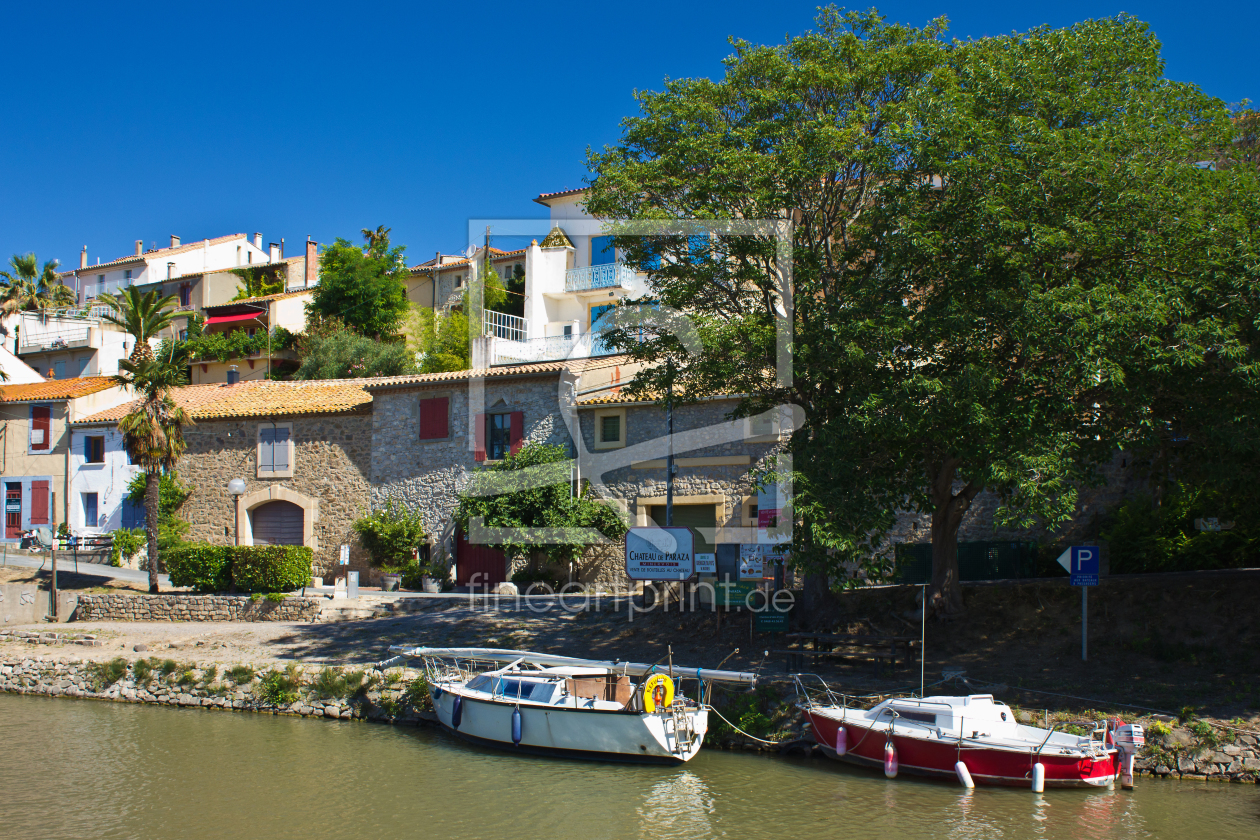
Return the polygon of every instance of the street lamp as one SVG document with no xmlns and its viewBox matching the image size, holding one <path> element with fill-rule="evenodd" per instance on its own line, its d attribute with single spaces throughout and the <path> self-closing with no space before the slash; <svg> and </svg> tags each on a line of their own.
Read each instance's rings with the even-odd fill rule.
<svg viewBox="0 0 1260 840">
<path fill-rule="evenodd" d="M 230 480 L 227 487 L 229 493 L 233 496 L 234 528 L 234 545 L 239 546 L 239 497 L 245 493 L 247 488 L 244 480 L 240 478 Z"/>
</svg>

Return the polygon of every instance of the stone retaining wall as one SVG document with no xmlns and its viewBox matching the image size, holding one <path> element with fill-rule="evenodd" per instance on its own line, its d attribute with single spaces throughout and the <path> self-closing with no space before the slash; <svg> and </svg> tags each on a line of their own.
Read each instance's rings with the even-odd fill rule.
<svg viewBox="0 0 1260 840">
<path fill-rule="evenodd" d="M 276 602 L 263 598 L 254 601 L 248 596 L 196 595 L 164 595 L 84 594 L 79 596 L 75 619 L 81 621 L 313 621 L 318 618 L 323 598 L 286 597 L 283 601 Z"/>
</svg>

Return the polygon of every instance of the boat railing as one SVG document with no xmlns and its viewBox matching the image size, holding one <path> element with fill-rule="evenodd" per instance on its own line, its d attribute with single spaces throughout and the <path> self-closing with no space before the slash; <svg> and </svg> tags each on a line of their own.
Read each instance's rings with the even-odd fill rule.
<svg viewBox="0 0 1260 840">
<path fill-rule="evenodd" d="M 799 673 L 791 675 L 799 693 L 805 700 L 808 709 L 817 706 L 837 706 L 843 708 L 848 708 L 848 695 L 835 693 L 822 677 L 813 673 Z M 809 678 L 817 680 L 818 686 L 813 685 Z"/>
</svg>

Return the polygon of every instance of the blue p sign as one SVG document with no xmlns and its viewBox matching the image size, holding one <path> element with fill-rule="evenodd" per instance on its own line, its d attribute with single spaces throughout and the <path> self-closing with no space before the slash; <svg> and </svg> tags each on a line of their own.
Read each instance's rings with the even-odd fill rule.
<svg viewBox="0 0 1260 840">
<path fill-rule="evenodd" d="M 1071 550 L 1070 564 L 1071 586 L 1098 586 L 1098 578 L 1100 570 L 1099 563 L 1100 552 L 1097 546 L 1073 546 Z"/>
</svg>

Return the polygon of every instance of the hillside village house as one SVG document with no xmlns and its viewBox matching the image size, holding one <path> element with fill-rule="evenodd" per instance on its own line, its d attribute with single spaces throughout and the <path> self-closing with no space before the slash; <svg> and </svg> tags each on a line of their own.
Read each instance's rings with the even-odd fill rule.
<svg viewBox="0 0 1260 840">
<path fill-rule="evenodd" d="M 85 377 L 36 383 L 0 386 L 0 434 L 4 435 L 0 475 L 5 497 L 5 521 L 4 540 L 19 541 L 23 531 L 42 525 L 51 526 L 68 521 L 79 500 L 71 500 L 70 477 L 70 424 L 90 415 L 129 401 L 131 395 L 105 377 Z"/>
<path fill-rule="evenodd" d="M 306 306 L 313 299 L 310 290 L 300 289 L 271 295 L 246 298 L 204 308 L 205 321 L 204 330 L 205 334 L 244 332 L 251 338 L 260 335 L 265 337 L 278 326 L 296 335 L 306 329 Z M 221 360 L 208 358 L 194 363 L 190 371 L 190 384 L 202 384 L 267 378 L 271 375 L 294 371 L 298 364 L 297 355 L 291 350 L 270 346 L 245 356 Z"/>
<path fill-rule="evenodd" d="M 370 380 L 342 380 L 287 382 L 256 380 L 236 383 L 192 385 L 174 390 L 173 397 L 195 422 L 184 430 L 187 448 L 176 469 L 181 482 L 193 491 L 179 512 L 191 525 L 188 539 L 215 544 L 280 544 L 309 546 L 314 552 L 313 575 L 328 575 L 348 569 L 362 572 L 365 585 L 369 577 L 366 559 L 350 524 L 368 510 L 371 501 L 368 481 L 372 440 L 371 398 L 363 386 Z M 129 403 L 84 418 L 74 426 L 76 435 L 99 435 L 132 409 Z M 352 545 L 350 567 L 335 567 L 340 545 Z M 229 481 L 243 478 L 247 492 L 235 498 L 228 491 Z M 117 457 L 106 464 L 116 471 L 127 469 Z M 122 485 L 125 474 L 112 481 Z"/>
</svg>

